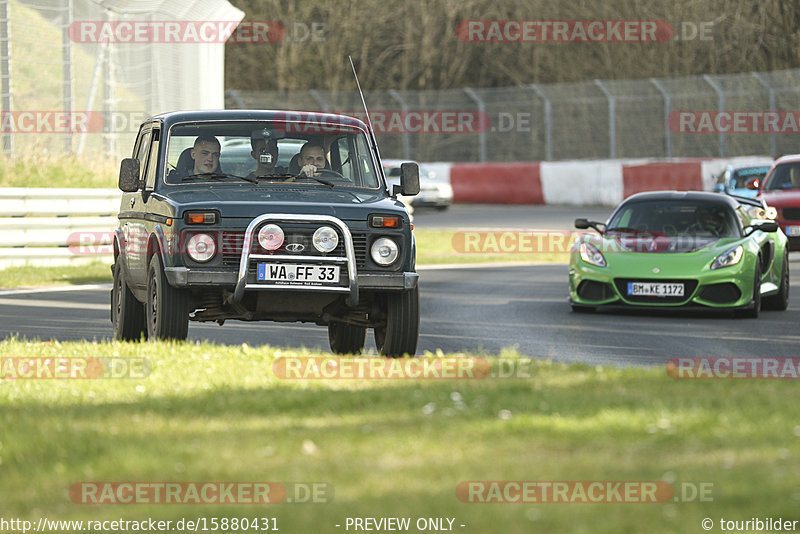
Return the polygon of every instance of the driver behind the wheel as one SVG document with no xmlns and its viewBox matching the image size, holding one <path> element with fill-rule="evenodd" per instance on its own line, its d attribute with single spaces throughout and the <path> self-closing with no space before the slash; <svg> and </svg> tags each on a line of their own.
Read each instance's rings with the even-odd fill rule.
<svg viewBox="0 0 800 534">
<path fill-rule="evenodd" d="M 298 163 L 300 167 L 300 174 L 309 177 L 318 175 L 317 169 L 324 168 L 329 168 L 323 147 L 312 142 L 308 142 L 301 147 Z"/>
<path fill-rule="evenodd" d="M 698 210 L 697 219 L 695 226 L 698 231 L 710 234 L 716 237 L 722 236 L 726 229 L 726 223 L 724 215 L 723 215 L 716 210 L 709 208 L 702 208 Z"/>
</svg>

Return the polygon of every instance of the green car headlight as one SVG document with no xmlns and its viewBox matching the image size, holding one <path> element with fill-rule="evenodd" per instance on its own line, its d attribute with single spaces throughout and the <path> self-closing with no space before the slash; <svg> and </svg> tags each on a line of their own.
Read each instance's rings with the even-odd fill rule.
<svg viewBox="0 0 800 534">
<path fill-rule="evenodd" d="M 580 246 L 580 257 L 585 262 L 600 267 L 606 267 L 607 263 L 602 253 L 594 245 L 584 242 Z"/>
<path fill-rule="evenodd" d="M 743 246 L 740 245 L 725 252 L 717 257 L 711 265 L 711 270 L 731 266 L 739 263 L 743 256 Z"/>
</svg>

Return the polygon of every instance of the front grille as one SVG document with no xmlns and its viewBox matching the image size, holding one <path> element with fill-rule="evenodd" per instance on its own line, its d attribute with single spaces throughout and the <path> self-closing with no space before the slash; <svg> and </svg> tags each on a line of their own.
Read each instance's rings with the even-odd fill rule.
<svg viewBox="0 0 800 534">
<path fill-rule="evenodd" d="M 784 208 L 782 211 L 783 218 L 787 220 L 800 220 L 800 207 L 790 207 L 788 208 Z"/>
<path fill-rule="evenodd" d="M 257 239 L 253 238 L 250 254 L 271 254 L 317 256 L 327 256 L 314 249 L 311 237 L 318 226 L 302 227 L 290 227 L 282 225 L 285 233 L 284 245 L 276 251 L 266 251 L 258 243 Z M 244 230 L 221 231 L 221 248 L 222 262 L 224 266 L 238 267 L 241 257 L 244 239 Z M 367 235 L 363 233 L 352 233 L 357 268 L 365 268 L 367 249 Z M 332 256 L 345 256 L 344 237 L 340 235 L 340 239 L 336 249 L 327 255 Z M 290 252 L 286 250 L 286 245 L 290 243 L 301 244 L 305 248 L 301 251 Z"/>
<path fill-rule="evenodd" d="M 741 297 L 741 293 L 738 287 L 734 284 L 729 282 L 710 285 L 704 288 L 700 294 L 700 298 L 712 302 L 719 304 L 722 304 L 734 302 Z"/>
<path fill-rule="evenodd" d="M 681 303 L 689 300 L 689 299 L 696 289 L 698 284 L 698 280 L 674 279 L 630 279 L 626 278 L 620 279 L 614 279 L 614 284 L 621 295 L 627 300 L 631 302 L 660 304 L 665 303 Z M 684 283 L 684 296 L 680 297 L 670 296 L 661 297 L 647 296 L 631 296 L 627 294 L 627 287 L 629 282 L 642 283 Z"/>
<path fill-rule="evenodd" d="M 614 296 L 613 290 L 608 284 L 601 282 L 588 280 L 584 280 L 579 285 L 577 289 L 578 296 L 582 299 L 592 301 L 600 301 L 605 300 Z"/>
</svg>

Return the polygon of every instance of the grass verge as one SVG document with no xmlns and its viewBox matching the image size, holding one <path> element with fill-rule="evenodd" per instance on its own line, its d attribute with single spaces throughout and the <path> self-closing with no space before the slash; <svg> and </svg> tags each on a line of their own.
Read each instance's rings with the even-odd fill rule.
<svg viewBox="0 0 800 534">
<path fill-rule="evenodd" d="M 92 380 L 0 380 L 2 435 L 0 447 L 0 489 L 5 517 L 95 520 L 198 517 L 275 517 L 282 532 L 343 532 L 346 517 L 455 517 L 454 530 L 482 533 L 574 532 L 696 532 L 703 518 L 796 517 L 800 471 L 800 423 L 792 407 L 799 396 L 792 381 L 724 380 L 679 381 L 669 378 L 663 369 L 623 369 L 559 364 L 535 360 L 522 372 L 526 361 L 510 350 L 500 356 L 519 373 L 512 377 L 493 376 L 478 380 L 281 380 L 271 371 L 277 357 L 329 355 L 265 347 L 227 346 L 195 343 L 42 343 L 12 339 L 0 342 L 0 354 L 9 357 L 86 357 L 147 358 L 151 371 L 148 377 Z M 83 505 L 70 501 L 68 488 L 81 481 L 240 481 L 325 482 L 333 488 L 333 501 L 324 504 L 226 505 Z M 703 501 L 638 504 L 469 504 L 458 499 L 455 491 L 461 481 L 666 481 L 672 483 L 680 502 L 690 487 L 713 488 Z"/>
<path fill-rule="evenodd" d="M 112 276 L 109 263 L 99 261 L 84 265 L 38 267 L 24 266 L 10 267 L 0 270 L 0 285 L 1 289 L 63 285 L 74 285 L 109 282 L 112 280 Z"/>
</svg>

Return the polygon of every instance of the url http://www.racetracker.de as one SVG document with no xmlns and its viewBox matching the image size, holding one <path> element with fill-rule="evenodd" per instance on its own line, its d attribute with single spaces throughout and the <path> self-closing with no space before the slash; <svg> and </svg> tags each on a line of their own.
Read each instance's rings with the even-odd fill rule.
<svg viewBox="0 0 800 534">
<path fill-rule="evenodd" d="M 702 528 L 707 531 L 716 530 L 722 531 L 747 532 L 793 532 L 798 530 L 798 525 L 800 521 L 781 518 L 770 518 L 772 517 L 759 518 L 755 517 L 747 519 L 728 519 L 721 517 L 717 520 L 707 517 L 701 521 Z"/>
<path fill-rule="evenodd" d="M 256 532 L 279 531 L 278 522 L 275 517 L 266 517 L 253 516 L 249 517 L 206 517 L 184 518 L 173 520 L 161 520 L 150 518 L 138 520 L 119 519 L 113 520 L 54 520 L 43 517 L 33 520 L 0 517 L 0 532 L 19 532 L 24 534 L 30 532 L 38 532 L 46 534 L 59 534 L 63 532 L 93 532 L 97 533 L 112 532 L 133 532 L 142 533 L 165 532 L 171 533 L 194 532 Z"/>
</svg>

